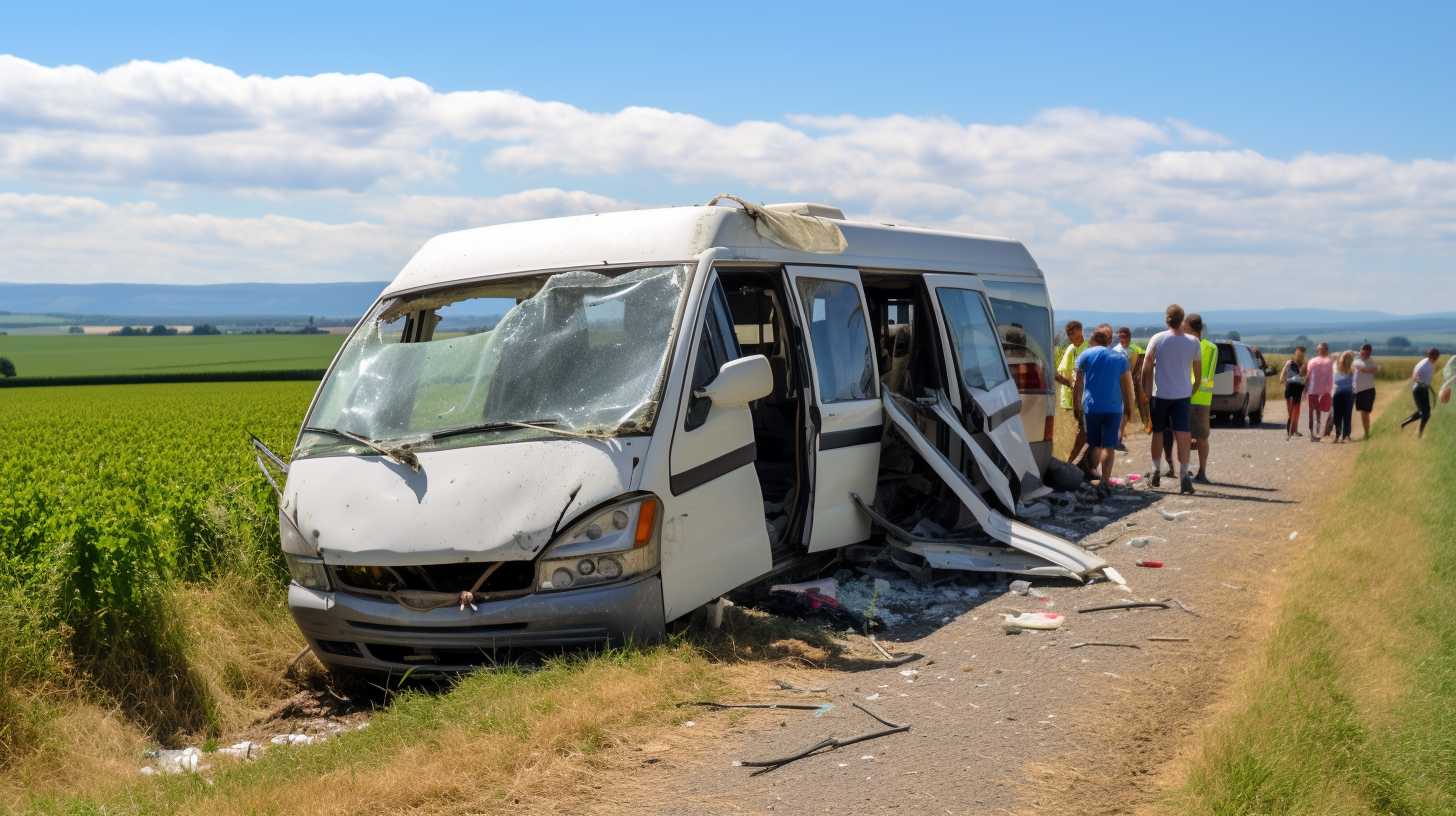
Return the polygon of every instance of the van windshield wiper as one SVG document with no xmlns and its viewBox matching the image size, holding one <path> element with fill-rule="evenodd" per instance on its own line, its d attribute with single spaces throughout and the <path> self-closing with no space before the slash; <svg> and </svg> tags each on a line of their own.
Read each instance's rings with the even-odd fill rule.
<svg viewBox="0 0 1456 816">
<path fill-rule="evenodd" d="M 310 426 L 305 426 L 302 431 L 321 433 L 352 441 L 365 446 L 393 461 L 406 466 L 415 472 L 419 472 L 421 468 L 418 458 L 413 452 L 402 446 L 391 446 L 350 431 L 339 429 Z"/>
<path fill-rule="evenodd" d="M 428 437 L 434 440 L 469 434 L 521 428 L 540 428 L 548 430 L 552 430 L 563 425 L 560 419 L 554 417 L 550 418 L 510 421 L 501 421 L 464 426 L 431 432 Z"/>
</svg>

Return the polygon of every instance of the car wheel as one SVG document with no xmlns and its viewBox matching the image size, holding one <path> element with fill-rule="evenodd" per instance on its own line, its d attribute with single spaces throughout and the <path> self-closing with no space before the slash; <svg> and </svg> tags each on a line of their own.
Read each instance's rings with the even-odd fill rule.
<svg viewBox="0 0 1456 816">
<path fill-rule="evenodd" d="M 1249 413 L 1248 396 L 1246 395 L 1241 409 L 1234 417 L 1234 426 L 1242 426 L 1246 424 L 1249 417 Z"/>
<path fill-rule="evenodd" d="M 1250 413 L 1249 418 L 1252 425 L 1261 425 L 1263 421 L 1263 416 L 1267 402 L 1267 396 L 1263 397 L 1257 411 Z"/>
</svg>

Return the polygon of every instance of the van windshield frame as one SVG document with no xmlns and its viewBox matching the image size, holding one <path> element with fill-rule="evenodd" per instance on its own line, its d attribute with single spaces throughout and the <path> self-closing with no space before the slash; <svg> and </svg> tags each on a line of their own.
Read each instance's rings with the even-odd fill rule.
<svg viewBox="0 0 1456 816">
<path fill-rule="evenodd" d="M 438 287 L 379 300 L 349 336 L 319 389 L 294 449 L 294 459 L 326 455 L 379 455 L 378 444 L 390 449 L 431 450 L 561 437 L 600 438 L 651 434 L 658 415 L 694 271 L 692 264 L 677 264 L 519 274 Z"/>
</svg>

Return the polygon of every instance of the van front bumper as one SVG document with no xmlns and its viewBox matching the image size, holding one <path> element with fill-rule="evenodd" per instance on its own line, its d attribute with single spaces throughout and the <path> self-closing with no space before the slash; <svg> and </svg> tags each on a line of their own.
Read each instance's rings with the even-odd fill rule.
<svg viewBox="0 0 1456 816">
<path fill-rule="evenodd" d="M 659 642 L 664 636 L 664 611 L 660 578 L 655 575 L 619 584 L 557 592 L 537 593 L 504 600 L 477 602 L 477 610 L 448 607 L 426 611 L 411 610 L 390 601 L 344 592 L 319 592 L 290 583 L 288 597 L 290 611 L 318 658 L 332 668 L 385 672 L 465 670 L 497 660 L 513 651 L 570 646 L 597 646 Z"/>
</svg>

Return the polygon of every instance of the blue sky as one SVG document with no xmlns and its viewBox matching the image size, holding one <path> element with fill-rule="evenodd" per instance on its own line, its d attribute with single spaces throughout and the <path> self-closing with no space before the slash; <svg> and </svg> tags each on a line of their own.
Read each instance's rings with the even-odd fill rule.
<svg viewBox="0 0 1456 816">
<path fill-rule="evenodd" d="M 0 280 L 385 279 L 430 232 L 475 223 L 633 205 L 695 201 L 726 188 L 758 198 L 836 200 L 853 214 L 1006 234 L 1028 241 L 1060 295 L 1093 308 L 1154 307 L 1166 298 L 1140 284 L 1161 277 L 1216 306 L 1237 306 L 1228 279 L 1317 305 L 1421 311 L 1429 299 L 1456 295 L 1450 260 L 1456 232 L 1455 176 L 1456 6 L 1257 5 L 1123 4 L 1114 11 L 1068 4 L 1035 9 L 923 3 L 894 14 L 885 4 L 642 4 L 556 3 L 548 7 L 269 3 L 228 6 L 135 3 L 7 8 L 0 50 L 16 59 L 0 65 L 0 233 L 30 244 L 0 265 Z M 1330 285 L 1357 274 L 1390 282 L 1372 291 Z M 480 105 L 469 93 L 505 90 L 520 96 Z M 358 78 L 372 72 L 415 84 L 385 86 Z M 301 92 L 327 121 L 288 101 Z M 252 74 L 270 81 L 268 90 L 247 90 Z M 347 236 L 355 252 L 325 246 Z M 65 74 L 65 65 L 86 66 L 89 76 Z M 306 91 L 277 79 L 306 77 Z M 1183 272 L 1224 282 L 1181 281 Z M 115 73 L 133 60 L 153 67 Z"/>
</svg>

